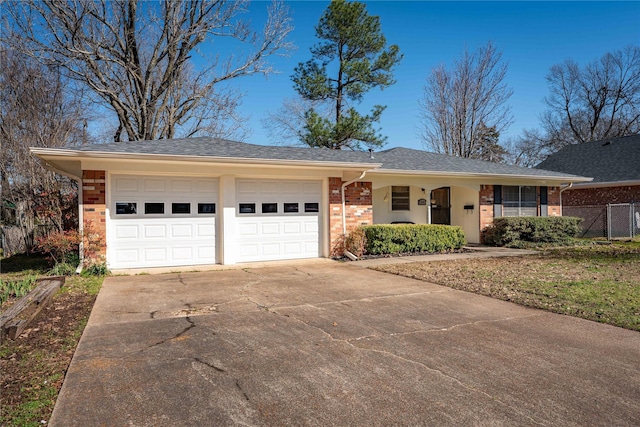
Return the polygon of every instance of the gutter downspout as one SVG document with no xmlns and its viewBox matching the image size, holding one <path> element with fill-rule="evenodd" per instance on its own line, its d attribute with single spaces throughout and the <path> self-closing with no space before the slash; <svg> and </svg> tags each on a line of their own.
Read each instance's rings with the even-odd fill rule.
<svg viewBox="0 0 640 427">
<path fill-rule="evenodd" d="M 362 179 L 366 175 L 367 171 L 365 169 L 358 178 L 348 181 L 342 184 L 341 189 L 342 212 L 343 237 L 346 236 L 346 210 L 345 191 L 345 187 L 349 185 Z"/>
<path fill-rule="evenodd" d="M 342 213 L 343 237 L 346 237 L 346 211 L 345 190 L 346 186 L 347 186 L 362 179 L 366 175 L 367 171 L 365 169 L 358 178 L 348 181 L 342 184 L 341 189 Z M 353 254 L 349 251 L 345 249 L 343 254 L 353 261 L 356 261 L 358 258 Z"/>
<path fill-rule="evenodd" d="M 54 166 L 46 160 L 42 161 L 47 164 L 48 168 L 77 182 L 78 186 L 78 213 L 80 241 L 79 244 L 79 264 L 76 269 L 76 274 L 80 274 L 82 271 L 84 263 L 84 247 L 83 212 L 83 189 L 82 178 L 74 175 L 70 173 L 62 171 Z"/>
<path fill-rule="evenodd" d="M 561 216 L 564 216 L 562 198 L 562 192 L 569 189 L 573 186 L 573 183 L 571 182 L 566 186 L 561 188 L 560 191 L 559 198 L 560 196 L 560 202 Z"/>
</svg>

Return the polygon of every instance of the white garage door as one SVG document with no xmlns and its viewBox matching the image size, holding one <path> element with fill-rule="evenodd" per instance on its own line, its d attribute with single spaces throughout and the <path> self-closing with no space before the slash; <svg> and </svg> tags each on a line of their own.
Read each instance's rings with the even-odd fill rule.
<svg viewBox="0 0 640 427">
<path fill-rule="evenodd" d="M 320 253 L 319 234 L 321 194 L 321 181 L 295 181 L 238 179 L 236 183 L 236 192 L 239 253 L 239 262 L 277 260 L 318 257 Z"/>
<path fill-rule="evenodd" d="M 208 264 L 216 263 L 215 238 L 218 183 L 216 179 L 150 176 L 113 175 L 111 179 L 111 191 L 107 248 L 109 267 L 114 269 L 123 268 L 157 267 Z"/>
</svg>

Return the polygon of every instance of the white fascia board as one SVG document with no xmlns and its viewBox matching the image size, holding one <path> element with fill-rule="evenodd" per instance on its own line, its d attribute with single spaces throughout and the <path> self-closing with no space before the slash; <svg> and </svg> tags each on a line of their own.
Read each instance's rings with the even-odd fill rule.
<svg viewBox="0 0 640 427">
<path fill-rule="evenodd" d="M 228 157 L 198 156 L 189 156 L 154 154 L 130 153 L 118 153 L 91 151 L 82 151 L 66 149 L 48 149 L 36 147 L 30 147 L 30 151 L 38 157 L 46 160 L 50 159 L 59 158 L 96 159 L 131 160 L 174 162 L 184 162 L 213 163 L 217 164 L 275 166 L 279 167 L 286 166 L 298 168 L 341 169 L 347 169 L 368 170 L 377 169 L 383 165 L 379 163 L 363 163 L 295 160 Z"/>
<path fill-rule="evenodd" d="M 402 170 L 380 169 L 375 169 L 371 174 L 392 175 L 408 175 L 432 177 L 439 177 L 472 178 L 495 179 L 521 179 L 541 181 L 552 181 L 560 183 L 572 183 L 593 181 L 593 178 L 570 176 L 553 176 L 537 175 L 503 174 L 474 173 L 468 172 L 454 172 L 432 171 Z"/>
<path fill-rule="evenodd" d="M 624 181 L 600 182 L 584 182 L 573 185 L 571 189 L 577 189 L 598 188 L 602 188 L 628 186 L 633 186 L 640 185 L 640 180 L 628 180 Z"/>
</svg>

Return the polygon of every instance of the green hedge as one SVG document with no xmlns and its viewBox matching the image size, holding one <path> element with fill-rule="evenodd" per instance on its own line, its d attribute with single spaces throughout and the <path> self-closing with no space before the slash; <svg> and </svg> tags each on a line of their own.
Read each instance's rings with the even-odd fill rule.
<svg viewBox="0 0 640 427">
<path fill-rule="evenodd" d="M 575 217 L 502 217 L 494 219 L 493 225 L 483 231 L 483 243 L 490 245 L 516 247 L 521 247 L 530 246 L 533 244 L 564 244 L 569 242 L 581 232 L 581 225 L 582 219 Z"/>
<path fill-rule="evenodd" d="M 361 227 L 366 237 L 365 242 L 366 248 L 365 253 L 374 255 L 425 252 L 440 252 L 462 248 L 466 243 L 464 233 L 461 227 L 456 226 L 434 225 L 388 224 L 363 226 Z"/>
</svg>

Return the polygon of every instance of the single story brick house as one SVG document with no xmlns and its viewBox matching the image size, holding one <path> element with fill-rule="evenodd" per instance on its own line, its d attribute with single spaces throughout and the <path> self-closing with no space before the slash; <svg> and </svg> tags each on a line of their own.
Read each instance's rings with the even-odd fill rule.
<svg viewBox="0 0 640 427">
<path fill-rule="evenodd" d="M 593 177 L 592 182 L 576 182 L 570 188 L 563 192 L 562 202 L 563 206 L 600 206 L 609 204 L 632 203 L 640 203 L 640 135 L 634 135 L 566 146 L 539 164 L 537 168 L 571 174 Z"/>
<path fill-rule="evenodd" d="M 80 214 L 83 225 L 89 223 L 102 237 L 102 253 L 110 269 L 139 268 L 210 264 L 232 264 L 244 262 L 331 256 L 334 243 L 352 227 L 363 224 L 408 222 L 457 225 L 463 228 L 470 243 L 480 243 L 481 230 L 492 223 L 494 216 L 511 215 L 561 216 L 560 193 L 563 186 L 590 180 L 576 175 L 459 158 L 404 148 L 396 148 L 374 153 L 308 148 L 264 146 L 204 137 L 197 138 L 90 145 L 65 149 L 32 148 L 32 152 L 51 168 L 80 182 Z"/>
</svg>

